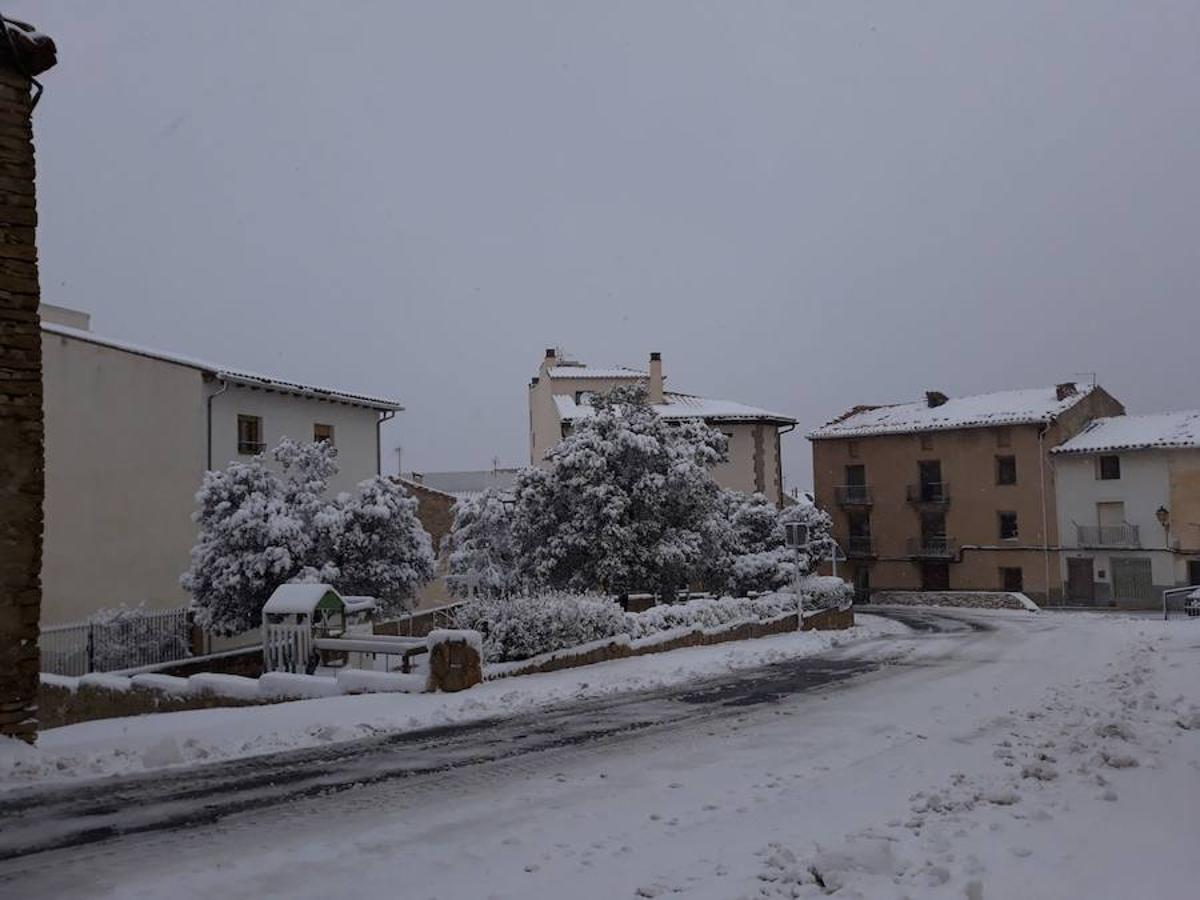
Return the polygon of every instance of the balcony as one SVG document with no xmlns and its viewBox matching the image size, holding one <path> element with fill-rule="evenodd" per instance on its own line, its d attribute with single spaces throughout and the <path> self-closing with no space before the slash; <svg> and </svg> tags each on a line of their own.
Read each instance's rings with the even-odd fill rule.
<svg viewBox="0 0 1200 900">
<path fill-rule="evenodd" d="M 1119 525 L 1097 526 L 1076 525 L 1078 546 L 1083 547 L 1106 548 L 1141 548 L 1139 525 L 1124 523 Z"/>
<path fill-rule="evenodd" d="M 870 486 L 865 484 L 855 484 L 835 486 L 835 499 L 837 504 L 844 507 L 859 506 L 871 506 L 873 502 Z"/>
<path fill-rule="evenodd" d="M 924 482 L 917 484 L 911 484 L 907 486 L 907 496 L 908 502 L 921 505 L 944 506 L 948 505 L 950 500 L 949 484 L 945 482 Z"/>
<path fill-rule="evenodd" d="M 958 544 L 956 540 L 942 536 L 926 536 L 918 538 L 909 538 L 908 543 L 908 555 L 913 558 L 926 559 L 946 560 L 955 558 L 958 550 Z"/>
<path fill-rule="evenodd" d="M 846 542 L 846 554 L 848 558 L 869 558 L 875 556 L 875 552 L 872 539 L 869 535 L 865 536 L 859 536 L 851 535 Z"/>
</svg>

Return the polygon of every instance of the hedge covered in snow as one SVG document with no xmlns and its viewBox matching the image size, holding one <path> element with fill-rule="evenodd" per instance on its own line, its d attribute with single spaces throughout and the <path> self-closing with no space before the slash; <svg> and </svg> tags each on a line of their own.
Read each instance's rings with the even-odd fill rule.
<svg viewBox="0 0 1200 900">
<path fill-rule="evenodd" d="M 656 606 L 640 613 L 624 613 L 615 601 L 598 595 L 556 594 L 530 597 L 476 598 L 457 608 L 455 617 L 456 627 L 474 629 L 482 634 L 484 660 L 490 663 L 525 660 L 532 657 L 624 635 L 636 640 L 675 629 L 715 629 L 745 621 L 766 622 L 796 612 L 795 595 L 791 589 L 752 597 L 701 597 L 682 603 Z M 801 584 L 806 611 L 846 605 L 852 600 L 852 588 L 841 579 L 808 575 Z"/>
<path fill-rule="evenodd" d="M 484 658 L 487 662 L 522 660 L 541 654 L 615 636 L 625 632 L 625 615 L 616 603 L 604 596 L 573 594 L 548 594 L 534 597 L 477 597 L 458 607 L 455 614 L 456 628 L 477 630 L 483 636 Z"/>
</svg>

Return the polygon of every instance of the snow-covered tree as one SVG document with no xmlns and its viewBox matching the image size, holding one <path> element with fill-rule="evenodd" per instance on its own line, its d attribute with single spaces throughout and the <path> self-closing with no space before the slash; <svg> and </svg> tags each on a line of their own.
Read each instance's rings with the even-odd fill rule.
<svg viewBox="0 0 1200 900">
<path fill-rule="evenodd" d="M 517 478 L 513 528 L 521 574 L 535 584 L 584 591 L 598 588 L 613 593 L 648 589 L 668 597 L 699 573 L 704 550 L 707 521 L 720 492 L 709 474 L 709 467 L 726 458 L 726 438 L 697 419 L 679 422 L 662 420 L 647 404 L 644 388 L 619 388 L 593 399 L 593 415 L 578 421 L 570 434 L 547 454 L 548 468 L 524 470 Z"/>
<path fill-rule="evenodd" d="M 723 586 L 739 597 L 750 591 L 769 591 L 790 583 L 795 573 L 795 552 L 785 548 L 784 524 L 791 521 L 803 522 L 809 526 L 811 552 L 801 554 L 800 565 L 802 576 L 814 571 L 829 538 L 832 523 L 830 517 L 805 499 L 779 510 L 761 494 L 750 495 L 734 491 L 725 491 L 720 505 L 728 517 L 733 537 L 733 545 L 727 579 Z"/>
<path fill-rule="evenodd" d="M 182 586 L 192 594 L 197 624 L 220 635 L 237 634 L 261 623 L 261 608 L 277 586 L 291 579 L 307 564 L 313 544 L 308 524 L 293 514 L 285 500 L 283 483 L 260 456 L 249 462 L 234 462 L 226 469 L 207 472 L 196 498 L 200 509 L 193 516 L 199 527 L 199 538 L 191 553 L 191 566 L 181 579 Z"/>
<path fill-rule="evenodd" d="M 292 581 L 330 583 L 343 593 L 376 595 L 385 609 L 402 607 L 418 586 L 433 577 L 433 560 L 430 538 L 415 517 L 415 504 L 401 486 L 381 477 L 363 481 L 355 495 L 327 496 L 328 481 L 337 471 L 332 448 L 325 442 L 302 445 L 285 438 L 271 453 L 279 468 L 273 471 L 262 456 L 206 474 L 197 498 L 200 533 L 189 568 L 180 581 L 192 593 L 197 623 L 218 634 L 234 634 L 259 626 L 262 607 L 278 585 Z"/>
<path fill-rule="evenodd" d="M 491 596 L 504 596 L 518 585 L 516 552 L 512 527 L 512 513 L 497 489 L 489 489 L 477 495 L 461 499 L 456 503 L 454 521 L 448 537 L 449 586 L 454 596 L 467 597 L 473 592 Z"/>
<path fill-rule="evenodd" d="M 418 588 L 433 578 L 435 561 L 430 537 L 416 517 L 417 501 L 411 497 L 399 482 L 385 476 L 377 476 L 360 483 L 355 495 L 339 497 L 335 512 L 337 523 L 333 539 L 333 560 L 339 572 L 332 583 L 341 593 L 349 595 L 370 595 L 380 600 L 380 608 L 386 612 L 398 612 L 408 608 L 409 602 Z"/>
</svg>

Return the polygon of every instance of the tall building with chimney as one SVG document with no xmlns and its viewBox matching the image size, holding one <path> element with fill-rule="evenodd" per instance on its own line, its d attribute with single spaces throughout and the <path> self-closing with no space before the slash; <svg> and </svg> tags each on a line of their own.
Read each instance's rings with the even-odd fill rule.
<svg viewBox="0 0 1200 900">
<path fill-rule="evenodd" d="M 779 506 L 783 501 L 783 481 L 780 450 L 781 435 L 795 429 L 796 421 L 792 417 L 741 403 L 667 390 L 661 354 L 651 353 L 647 370 L 618 367 L 601 369 L 568 359 L 553 348 L 547 349 L 536 376 L 529 381 L 530 463 L 542 465 L 546 452 L 559 443 L 576 423 L 592 414 L 591 397 L 617 387 L 640 385 L 647 390 L 649 402 L 657 414 L 668 419 L 700 419 L 725 434 L 729 442 L 729 460 L 713 468 L 714 479 L 723 487 L 750 493 L 761 493 Z"/>
</svg>

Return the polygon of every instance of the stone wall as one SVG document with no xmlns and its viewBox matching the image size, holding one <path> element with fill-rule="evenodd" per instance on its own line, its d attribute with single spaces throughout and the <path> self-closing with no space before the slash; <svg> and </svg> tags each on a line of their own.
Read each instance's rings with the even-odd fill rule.
<svg viewBox="0 0 1200 900">
<path fill-rule="evenodd" d="M 17 736 L 32 742 L 37 731 L 38 637 L 41 595 L 40 582 L 43 517 L 43 439 L 39 289 L 35 236 L 36 216 L 34 154 L 32 140 L 30 82 L 12 70 L 15 62 L 5 57 L 0 60 L 0 735 Z"/>
<path fill-rule="evenodd" d="M 93 720 L 164 712 L 257 705 L 270 701 L 239 700 L 220 696 L 171 696 L 158 691 L 134 686 L 124 692 L 106 688 L 83 685 L 74 690 L 58 685 L 42 683 L 38 692 L 39 723 L 42 728 L 52 728 Z"/>
</svg>

